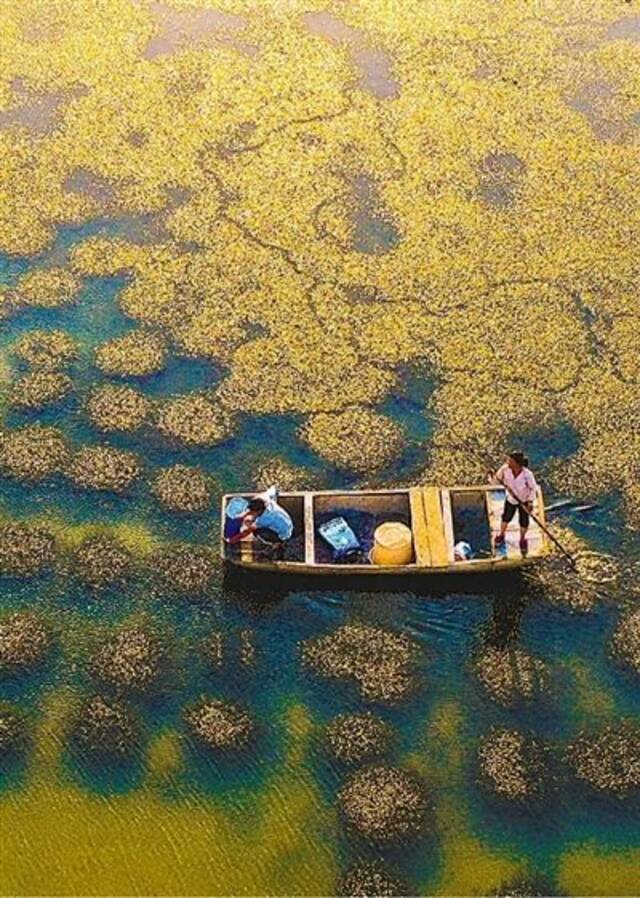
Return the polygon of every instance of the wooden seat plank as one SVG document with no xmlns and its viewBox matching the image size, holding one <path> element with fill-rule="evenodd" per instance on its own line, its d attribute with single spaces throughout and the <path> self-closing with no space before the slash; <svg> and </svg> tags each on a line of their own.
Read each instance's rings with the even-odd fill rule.
<svg viewBox="0 0 640 898">
<path fill-rule="evenodd" d="M 446 567 L 449 563 L 449 553 L 445 537 L 444 526 L 441 504 L 440 488 L 433 486 L 423 488 L 423 501 L 428 532 L 431 561 L 431 567 Z"/>
<path fill-rule="evenodd" d="M 409 489 L 410 498 L 411 520 L 414 546 L 415 560 L 416 565 L 423 567 L 427 567 L 431 566 L 431 555 L 429 539 L 429 535 L 424 506 L 422 489 L 417 487 Z"/>
</svg>

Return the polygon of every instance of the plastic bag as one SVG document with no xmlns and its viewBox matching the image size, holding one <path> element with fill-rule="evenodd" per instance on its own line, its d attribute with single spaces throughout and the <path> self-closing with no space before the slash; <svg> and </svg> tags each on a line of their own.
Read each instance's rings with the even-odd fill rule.
<svg viewBox="0 0 640 898">
<path fill-rule="evenodd" d="M 354 556 L 361 551 L 361 545 L 356 535 L 347 522 L 343 517 L 336 517 L 324 523 L 318 527 L 318 532 L 333 550 L 333 560 L 337 562 L 344 560 L 349 556 Z"/>
</svg>

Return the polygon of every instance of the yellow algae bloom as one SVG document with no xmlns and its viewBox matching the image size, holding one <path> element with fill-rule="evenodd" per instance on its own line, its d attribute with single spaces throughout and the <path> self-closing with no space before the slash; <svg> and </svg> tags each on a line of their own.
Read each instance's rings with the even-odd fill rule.
<svg viewBox="0 0 640 898">
<path fill-rule="evenodd" d="M 317 452 L 334 465 L 361 473 L 373 472 L 387 465 L 400 453 L 403 443 L 402 433 L 399 427 L 387 417 L 364 408 L 352 408 L 336 414 L 320 413 L 313 415 L 301 431 L 302 438 Z"/>
<path fill-rule="evenodd" d="M 11 389 L 9 399 L 11 405 L 18 408 L 34 410 L 59 402 L 67 396 L 73 389 L 73 382 L 69 376 L 62 372 L 35 371 L 26 375 L 14 383 Z"/>
<path fill-rule="evenodd" d="M 199 468 L 177 464 L 160 470 L 151 484 L 151 491 L 163 507 L 172 511 L 187 513 L 203 512 L 211 505 L 211 479 Z"/>
<path fill-rule="evenodd" d="M 108 432 L 112 431 L 129 432 L 137 430 L 147 421 L 153 408 L 153 403 L 143 394 L 132 387 L 116 384 L 103 384 L 90 392 L 86 402 L 86 408 L 88 416 L 94 426 L 100 430 Z"/>
<path fill-rule="evenodd" d="M 61 268 L 51 268 L 47 269 L 35 270 L 22 276 L 16 285 L 15 294 L 16 301 L 21 304 L 46 308 L 54 308 L 74 301 L 80 288 L 80 283 L 73 273 Z"/>
<path fill-rule="evenodd" d="M 159 335 L 140 331 L 133 331 L 122 336 L 106 342 L 98 347 L 95 355 L 96 365 L 103 373 L 114 376 L 127 377 L 143 377 L 159 372 L 164 368 L 166 361 L 166 349 L 164 341 Z"/>
<path fill-rule="evenodd" d="M 139 458 L 132 452 L 115 448 L 107 445 L 84 446 L 74 454 L 67 469 L 67 476 L 78 486 L 88 489 L 118 492 L 125 492 L 128 488 L 141 474 L 142 468 Z"/>
<path fill-rule="evenodd" d="M 260 462 L 253 476 L 253 484 L 257 490 L 265 490 L 275 484 L 280 491 L 297 491 L 305 489 L 311 489 L 317 486 L 315 477 L 305 467 L 293 465 L 278 457 L 269 457 Z"/>
<path fill-rule="evenodd" d="M 67 461 L 69 450 L 67 442 L 60 428 L 34 424 L 0 433 L 0 470 L 18 480 L 35 483 L 63 470 Z"/>
<path fill-rule="evenodd" d="M 54 370 L 66 366 L 77 357 L 77 344 L 72 336 L 61 330 L 49 330 L 35 329 L 26 332 L 20 336 L 13 346 L 13 351 L 16 356 L 33 368 L 45 370 Z"/>
<path fill-rule="evenodd" d="M 163 435 L 172 440 L 194 446 L 212 446 L 224 440 L 230 432 L 231 419 L 225 409 L 199 394 L 192 394 L 170 400 L 160 408 L 157 421 L 158 428 Z"/>
</svg>

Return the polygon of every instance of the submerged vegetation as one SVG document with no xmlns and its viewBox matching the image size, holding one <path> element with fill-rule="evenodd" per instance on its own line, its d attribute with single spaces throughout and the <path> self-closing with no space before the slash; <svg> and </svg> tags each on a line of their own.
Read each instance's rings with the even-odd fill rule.
<svg viewBox="0 0 640 898">
<path fill-rule="evenodd" d="M 206 595 L 214 584 L 218 569 L 211 550 L 203 546 L 183 543 L 167 546 L 151 559 L 152 567 L 162 589 L 171 594 L 195 597 Z"/>
<path fill-rule="evenodd" d="M 23 716 L 18 709 L 6 703 L 0 703 L 0 763 L 8 755 L 17 751 L 23 746 L 26 736 L 26 722 Z"/>
<path fill-rule="evenodd" d="M 407 887 L 399 880 L 390 875 L 379 862 L 369 862 L 350 869 L 339 884 L 337 894 L 354 898 L 391 898 L 409 894 Z"/>
<path fill-rule="evenodd" d="M 104 684 L 112 685 L 115 689 L 136 692 L 145 692 L 156 684 L 161 673 L 162 651 L 158 638 L 146 628 L 139 626 L 130 626 L 123 629 L 104 644 L 97 653 L 91 665 L 94 676 Z"/>
<path fill-rule="evenodd" d="M 75 723 L 74 734 L 77 745 L 90 756 L 98 759 L 102 758 L 116 760 L 130 757 L 139 745 L 140 734 L 138 724 L 131 710 L 123 702 L 107 699 L 97 694 L 85 702 L 78 713 Z"/>
</svg>

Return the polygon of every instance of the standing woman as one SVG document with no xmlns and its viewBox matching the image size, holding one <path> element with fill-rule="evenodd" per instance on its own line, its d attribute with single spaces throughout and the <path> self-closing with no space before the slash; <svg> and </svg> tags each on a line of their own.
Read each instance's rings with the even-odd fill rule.
<svg viewBox="0 0 640 898">
<path fill-rule="evenodd" d="M 514 450 L 508 456 L 506 461 L 496 473 L 496 480 L 504 486 L 506 491 L 506 498 L 502 516 L 501 531 L 495 539 L 496 548 L 505 544 L 505 536 L 508 525 L 518 510 L 520 530 L 520 550 L 525 556 L 528 548 L 526 536 L 537 488 L 535 477 L 528 467 L 528 458 L 520 451 Z"/>
</svg>

